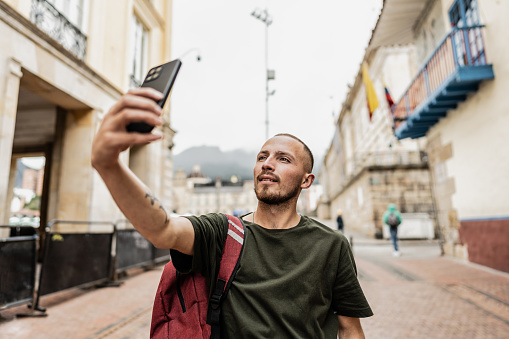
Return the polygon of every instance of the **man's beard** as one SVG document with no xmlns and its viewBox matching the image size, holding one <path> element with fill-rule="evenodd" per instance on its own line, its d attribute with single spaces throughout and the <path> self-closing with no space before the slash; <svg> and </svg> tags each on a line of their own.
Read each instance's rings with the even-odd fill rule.
<svg viewBox="0 0 509 339">
<path fill-rule="evenodd" d="M 300 190 L 300 186 L 295 184 L 295 187 L 290 191 L 284 194 L 280 190 L 274 193 L 268 193 L 268 187 L 263 187 L 259 192 L 255 187 L 254 191 L 258 200 L 268 205 L 279 205 L 283 204 L 287 202 L 298 195 Z"/>
</svg>

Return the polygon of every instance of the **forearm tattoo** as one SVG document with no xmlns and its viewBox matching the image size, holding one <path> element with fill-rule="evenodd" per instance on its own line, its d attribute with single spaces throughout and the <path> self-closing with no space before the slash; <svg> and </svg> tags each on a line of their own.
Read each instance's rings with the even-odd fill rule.
<svg viewBox="0 0 509 339">
<path fill-rule="evenodd" d="M 168 221 L 168 215 L 165 209 L 162 204 L 154 195 L 154 194 L 149 191 L 145 194 L 145 198 L 151 199 L 150 200 L 150 202 L 152 206 L 154 206 L 158 205 L 159 209 L 160 209 L 163 211 L 165 218 L 164 223 L 166 224 Z"/>
</svg>

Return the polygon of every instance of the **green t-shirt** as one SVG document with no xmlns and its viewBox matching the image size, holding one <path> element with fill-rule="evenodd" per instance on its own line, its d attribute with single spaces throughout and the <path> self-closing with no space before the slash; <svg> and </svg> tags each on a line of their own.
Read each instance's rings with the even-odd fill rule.
<svg viewBox="0 0 509 339">
<path fill-rule="evenodd" d="M 246 222 L 245 243 L 238 271 L 222 307 L 221 320 L 221 338 L 336 338 L 338 331 L 337 315 L 352 317 L 368 317 L 373 314 L 358 282 L 355 264 L 350 246 L 342 234 L 310 218 L 303 216 L 297 226 L 289 229 L 266 229 L 254 223 Z M 214 282 L 222 250 L 225 235 L 224 218 L 221 214 L 209 214 L 199 217 L 188 217 L 192 223 L 195 231 L 194 255 L 192 258 L 172 251 L 172 257 L 176 268 L 183 272 L 193 271 L 202 273 L 208 280 Z"/>
</svg>

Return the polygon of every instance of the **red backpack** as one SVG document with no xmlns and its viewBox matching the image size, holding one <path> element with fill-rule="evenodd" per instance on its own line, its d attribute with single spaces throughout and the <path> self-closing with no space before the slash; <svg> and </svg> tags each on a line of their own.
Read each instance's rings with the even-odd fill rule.
<svg viewBox="0 0 509 339">
<path fill-rule="evenodd" d="M 221 303 L 225 298 L 239 265 L 244 242 L 244 225 L 241 219 L 225 214 L 226 237 L 218 274 L 214 290 L 209 298 L 210 289 L 202 275 L 197 273 L 183 274 L 177 271 L 171 261 L 165 265 L 156 294 L 153 308 L 150 337 L 155 339 L 180 338 L 219 338 L 220 334 L 219 322 L 220 318 Z"/>
</svg>

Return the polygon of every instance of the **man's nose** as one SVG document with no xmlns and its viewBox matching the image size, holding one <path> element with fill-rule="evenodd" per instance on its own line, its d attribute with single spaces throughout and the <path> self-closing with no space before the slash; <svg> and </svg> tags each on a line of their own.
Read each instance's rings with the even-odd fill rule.
<svg viewBox="0 0 509 339">
<path fill-rule="evenodd" d="M 273 170 L 274 168 L 274 159 L 271 157 L 267 157 L 263 163 L 262 165 L 262 169 L 267 170 Z"/>
</svg>

